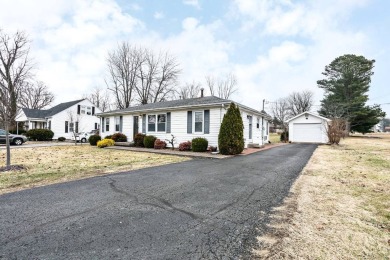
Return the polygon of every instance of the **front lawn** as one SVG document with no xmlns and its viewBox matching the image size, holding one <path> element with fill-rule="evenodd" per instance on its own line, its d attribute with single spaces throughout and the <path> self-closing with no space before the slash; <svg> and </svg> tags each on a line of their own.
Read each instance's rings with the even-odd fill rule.
<svg viewBox="0 0 390 260">
<path fill-rule="evenodd" d="M 184 161 L 190 159 L 185 157 L 118 150 L 110 149 L 101 149 L 88 145 L 79 145 L 75 146 L 58 146 L 50 147 L 20 148 L 11 150 L 11 160 L 12 164 L 22 165 L 26 169 L 19 171 L 0 172 L 0 194 L 31 187 L 67 181 L 116 172 L 133 170 L 143 168 Z M 0 167 L 5 166 L 5 149 L 0 150 Z"/>
<path fill-rule="evenodd" d="M 284 204 L 274 210 L 268 233 L 258 238 L 259 247 L 254 250 L 255 256 L 270 259 L 388 259 L 390 253 L 390 134 L 378 134 L 365 136 L 358 135 L 343 139 L 340 146 L 321 145 L 315 152 L 291 190 L 291 195 L 286 199 Z"/>
</svg>

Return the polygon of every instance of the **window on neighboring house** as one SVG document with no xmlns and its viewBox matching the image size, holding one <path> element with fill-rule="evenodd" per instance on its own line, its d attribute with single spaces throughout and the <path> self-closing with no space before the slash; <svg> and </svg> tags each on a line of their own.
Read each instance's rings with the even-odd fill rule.
<svg viewBox="0 0 390 260">
<path fill-rule="evenodd" d="M 68 125 L 68 121 L 65 121 L 65 133 L 68 133 L 69 131 Z"/>
<path fill-rule="evenodd" d="M 157 125 L 157 131 L 161 132 L 165 132 L 166 130 L 166 114 L 161 114 L 157 115 L 157 120 L 158 118 Z"/>
<path fill-rule="evenodd" d="M 86 112 L 86 106 L 82 105 L 80 107 L 80 112 L 81 114 L 85 114 Z"/>
<path fill-rule="evenodd" d="M 120 117 L 115 117 L 115 131 L 120 131 Z"/>
<path fill-rule="evenodd" d="M 94 127 L 95 130 L 99 128 L 98 123 L 96 123 L 95 122 Z"/>
<path fill-rule="evenodd" d="M 155 132 L 156 130 L 156 115 L 148 115 L 148 131 L 151 132 Z"/>
<path fill-rule="evenodd" d="M 88 115 L 92 115 L 92 107 L 88 106 L 86 108 L 86 114 Z"/>
<path fill-rule="evenodd" d="M 203 132 L 203 111 L 195 111 L 194 114 L 194 119 L 195 117 L 194 124 L 194 132 L 197 133 Z"/>
<path fill-rule="evenodd" d="M 110 121 L 109 119 L 111 118 L 107 117 L 106 120 L 105 124 L 106 122 L 106 131 L 109 131 L 109 127 Z"/>
<path fill-rule="evenodd" d="M 72 132 L 74 131 L 74 123 L 72 122 L 70 123 L 69 124 L 69 131 Z"/>
</svg>

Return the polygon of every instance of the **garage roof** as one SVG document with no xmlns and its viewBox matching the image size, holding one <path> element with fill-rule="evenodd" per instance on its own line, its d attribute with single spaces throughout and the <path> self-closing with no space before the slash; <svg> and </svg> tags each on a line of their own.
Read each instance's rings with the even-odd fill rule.
<svg viewBox="0 0 390 260">
<path fill-rule="evenodd" d="M 302 116 L 303 115 L 307 113 L 308 114 L 315 117 L 320 118 L 329 122 L 333 120 L 331 120 L 329 119 L 324 117 L 317 114 L 315 114 L 309 111 L 305 111 L 307 112 L 304 112 L 295 116 L 296 117 L 291 118 L 286 121 L 287 123 L 297 118 Z"/>
</svg>

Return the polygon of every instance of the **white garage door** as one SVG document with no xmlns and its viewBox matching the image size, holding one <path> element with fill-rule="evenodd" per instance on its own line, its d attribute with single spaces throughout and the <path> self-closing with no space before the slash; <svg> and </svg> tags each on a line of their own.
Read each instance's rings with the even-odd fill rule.
<svg viewBox="0 0 390 260">
<path fill-rule="evenodd" d="M 294 136 L 293 137 L 293 142 L 309 142 L 318 143 L 322 142 L 321 133 L 321 124 L 319 123 L 303 123 L 299 124 L 297 123 L 292 126 L 294 127 L 293 132 Z"/>
</svg>

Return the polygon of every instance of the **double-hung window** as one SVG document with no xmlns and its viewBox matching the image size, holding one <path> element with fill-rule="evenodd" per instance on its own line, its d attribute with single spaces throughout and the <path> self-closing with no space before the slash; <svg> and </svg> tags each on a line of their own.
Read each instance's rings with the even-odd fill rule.
<svg viewBox="0 0 390 260">
<path fill-rule="evenodd" d="M 92 107 L 88 106 L 86 108 L 86 114 L 88 115 L 92 115 Z"/>
<path fill-rule="evenodd" d="M 80 107 L 80 114 L 85 114 L 86 108 L 86 106 L 82 105 Z"/>
<path fill-rule="evenodd" d="M 156 130 L 156 115 L 148 115 L 148 132 L 155 132 Z"/>
<path fill-rule="evenodd" d="M 115 131 L 119 132 L 120 130 L 120 117 L 115 117 Z"/>
<path fill-rule="evenodd" d="M 197 133 L 202 133 L 203 131 L 203 123 L 204 119 L 203 115 L 203 111 L 195 111 L 194 114 L 194 132 Z"/>
<path fill-rule="evenodd" d="M 107 127 L 105 127 L 107 132 L 108 131 L 109 131 L 110 120 L 109 119 L 111 118 L 107 117 L 106 120 L 105 124 L 106 122 L 105 126 Z"/>
<path fill-rule="evenodd" d="M 157 119 L 157 131 L 160 132 L 165 132 L 166 130 L 166 114 L 158 114 L 157 117 L 158 121 Z"/>
</svg>

